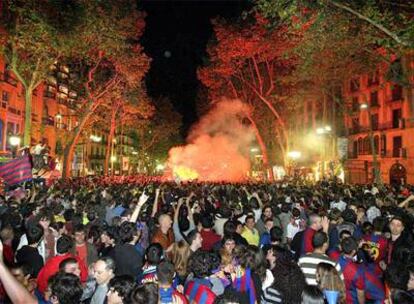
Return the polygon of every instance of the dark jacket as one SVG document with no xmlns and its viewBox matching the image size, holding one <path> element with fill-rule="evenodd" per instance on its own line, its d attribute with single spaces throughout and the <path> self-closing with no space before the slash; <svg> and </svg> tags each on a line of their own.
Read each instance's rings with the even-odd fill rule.
<svg viewBox="0 0 414 304">
<path fill-rule="evenodd" d="M 39 253 L 37 249 L 30 246 L 29 245 L 25 245 L 17 252 L 16 256 L 16 260 L 17 262 L 22 264 L 26 264 L 30 266 L 32 270 L 32 276 L 36 278 L 38 274 L 43 266 L 44 265 L 42 256 Z"/>
<path fill-rule="evenodd" d="M 142 273 L 142 267 L 143 263 L 141 255 L 138 252 L 133 245 L 129 244 L 120 244 L 115 246 L 113 250 L 108 255 L 113 258 L 115 262 L 115 275 L 119 276 L 120 275 L 128 275 L 135 279 Z"/>
</svg>

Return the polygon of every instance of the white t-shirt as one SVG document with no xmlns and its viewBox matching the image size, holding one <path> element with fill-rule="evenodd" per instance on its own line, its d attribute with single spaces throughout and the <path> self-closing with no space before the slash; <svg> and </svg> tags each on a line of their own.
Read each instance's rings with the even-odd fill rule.
<svg viewBox="0 0 414 304">
<path fill-rule="evenodd" d="M 300 230 L 300 226 L 299 224 L 300 220 L 296 220 L 296 226 L 295 226 L 291 223 L 290 222 L 287 226 L 287 238 L 292 239 Z"/>
<path fill-rule="evenodd" d="M 330 204 L 330 208 L 332 209 L 336 208 L 340 210 L 341 212 L 345 210 L 347 206 L 347 204 L 343 201 L 342 200 L 338 202 L 336 201 L 332 201 Z"/>
</svg>

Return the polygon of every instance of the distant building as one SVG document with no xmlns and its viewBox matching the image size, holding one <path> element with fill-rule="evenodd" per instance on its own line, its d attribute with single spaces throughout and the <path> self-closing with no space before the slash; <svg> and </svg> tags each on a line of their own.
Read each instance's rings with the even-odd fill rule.
<svg viewBox="0 0 414 304">
<path fill-rule="evenodd" d="M 350 103 L 350 111 L 345 116 L 345 122 L 348 140 L 348 157 L 345 165 L 346 181 L 353 183 L 369 183 L 374 181 L 374 173 L 373 153 L 376 152 L 383 182 L 388 183 L 407 183 L 414 184 L 414 79 L 413 75 L 414 67 L 414 60 L 412 56 L 407 58 L 409 71 L 408 80 L 412 87 L 402 86 L 385 80 L 384 74 L 386 70 L 380 68 L 373 74 L 356 77 L 347 82 L 344 89 L 345 99 Z M 369 138 L 372 130 L 374 149 Z"/>
<path fill-rule="evenodd" d="M 41 141 L 48 146 L 50 156 L 57 158 L 61 161 L 67 133 L 73 130 L 78 125 L 78 119 L 76 115 L 77 103 L 77 92 L 71 89 L 71 81 L 75 75 L 71 75 L 68 67 L 55 65 L 51 67 L 50 77 L 33 92 L 32 103 L 32 120 L 31 147 Z M 19 136 L 23 141 L 25 106 L 24 90 L 21 84 L 7 67 L 4 59 L 0 56 L 0 155 L 10 155 L 11 148 L 9 140 L 11 136 Z M 72 172 L 75 176 L 88 173 L 99 174 L 103 173 L 107 136 L 102 131 L 93 135 L 101 140 L 96 140 L 86 137 L 79 142 L 76 147 Z"/>
</svg>

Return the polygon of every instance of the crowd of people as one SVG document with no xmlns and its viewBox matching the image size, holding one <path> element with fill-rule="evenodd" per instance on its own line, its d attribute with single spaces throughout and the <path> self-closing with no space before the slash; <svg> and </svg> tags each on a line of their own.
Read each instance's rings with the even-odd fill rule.
<svg viewBox="0 0 414 304">
<path fill-rule="evenodd" d="M 179 183 L 140 178 L 127 177 L 119 178 L 90 178 L 59 180 L 49 187 L 42 184 L 26 184 L 26 188 L 7 192 L 0 196 L 0 303 L 118 304 L 195 303 L 203 304 L 222 303 L 272 304 L 277 303 L 331 304 L 336 303 L 380 303 L 397 304 L 414 303 L 414 187 L 382 185 L 349 185 L 336 180 L 325 180 L 311 184 L 293 180 L 271 183 Z"/>
</svg>

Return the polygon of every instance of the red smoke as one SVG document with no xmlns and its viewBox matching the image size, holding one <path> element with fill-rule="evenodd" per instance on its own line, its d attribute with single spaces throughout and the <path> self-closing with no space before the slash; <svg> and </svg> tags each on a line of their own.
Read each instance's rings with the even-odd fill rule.
<svg viewBox="0 0 414 304">
<path fill-rule="evenodd" d="M 254 134 L 250 127 L 243 124 L 242 120 L 249 109 L 248 106 L 237 100 L 224 100 L 215 104 L 213 108 L 209 111 L 191 131 L 188 137 L 186 145 L 172 148 L 169 152 L 168 168 L 171 170 L 175 178 L 182 180 L 194 179 L 196 178 L 201 181 L 226 181 L 235 182 L 245 180 L 250 167 L 249 154 L 250 147 L 254 139 Z"/>
</svg>

